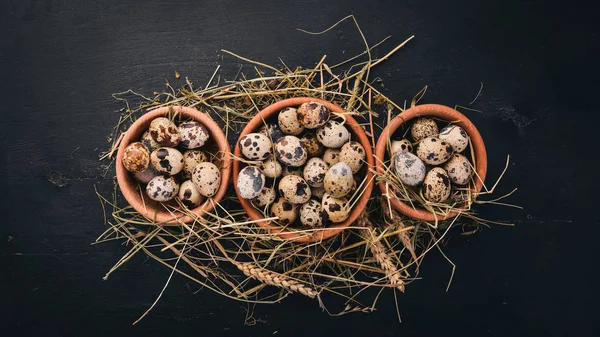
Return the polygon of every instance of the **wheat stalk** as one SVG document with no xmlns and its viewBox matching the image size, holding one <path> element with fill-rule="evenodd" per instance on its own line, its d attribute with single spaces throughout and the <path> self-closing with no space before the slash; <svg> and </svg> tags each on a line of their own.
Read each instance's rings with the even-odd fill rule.
<svg viewBox="0 0 600 337">
<path fill-rule="evenodd" d="M 393 209 L 389 208 L 384 198 L 381 198 L 381 208 L 383 209 L 385 217 L 390 221 L 395 224 L 398 230 L 398 236 L 404 246 L 410 253 L 416 264 L 417 261 L 417 256 L 412 244 L 412 240 L 409 236 L 409 232 L 401 229 L 403 229 L 406 227 L 403 222 L 400 215 Z"/>
<path fill-rule="evenodd" d="M 241 271 L 247 276 L 263 283 L 288 290 L 292 292 L 296 292 L 312 298 L 316 297 L 318 293 L 313 289 L 303 284 L 284 275 L 261 268 L 251 263 L 240 263 L 232 261 L 240 271 Z"/>
</svg>

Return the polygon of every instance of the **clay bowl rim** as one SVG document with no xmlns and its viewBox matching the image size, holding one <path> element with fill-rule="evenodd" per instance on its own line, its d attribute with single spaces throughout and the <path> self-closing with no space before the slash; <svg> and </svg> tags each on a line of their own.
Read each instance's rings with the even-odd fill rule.
<svg viewBox="0 0 600 337">
<path fill-rule="evenodd" d="M 376 170 L 379 175 L 385 172 L 384 162 L 385 158 L 387 141 L 398 129 L 401 125 L 415 118 L 422 117 L 434 117 L 442 119 L 462 127 L 466 131 L 470 138 L 473 149 L 477 175 L 475 179 L 475 184 L 472 190 L 476 194 L 480 192 L 483 186 L 487 171 L 487 155 L 484 142 L 476 126 L 464 115 L 458 111 L 447 106 L 436 104 L 424 104 L 407 109 L 391 120 L 381 134 L 376 146 L 375 152 L 376 160 Z M 457 216 L 460 212 L 456 211 L 450 212 L 444 216 L 440 214 L 435 214 L 424 209 L 416 209 L 398 199 L 396 196 L 389 198 L 393 207 L 401 213 L 414 219 L 426 221 L 436 221 L 449 219 Z M 386 193 L 385 181 L 380 181 L 378 185 L 381 192 Z"/>
<path fill-rule="evenodd" d="M 360 198 L 350 213 L 350 216 L 345 221 L 329 227 L 315 230 L 312 235 L 300 234 L 296 231 L 281 228 L 280 226 L 272 224 L 271 221 L 259 221 L 265 218 L 262 213 L 255 209 L 249 201 L 241 197 L 237 190 L 237 178 L 243 163 L 238 160 L 233 160 L 233 181 L 235 192 L 239 201 L 252 220 L 256 221 L 257 225 L 266 229 L 271 233 L 279 236 L 282 238 L 304 243 L 317 242 L 333 237 L 342 231 L 355 221 L 366 207 L 368 201 L 371 195 L 373 187 L 373 175 L 370 170 L 375 165 L 371 145 L 364 131 L 357 121 L 340 107 L 327 101 L 310 97 L 296 97 L 282 100 L 268 106 L 259 112 L 246 126 L 242 131 L 235 146 L 234 152 L 235 158 L 242 158 L 241 151 L 239 147 L 239 139 L 245 135 L 256 131 L 263 123 L 281 110 L 286 107 L 294 107 L 306 102 L 317 102 L 322 104 L 332 111 L 343 115 L 346 119 L 346 124 L 356 138 L 364 148 L 366 153 L 366 173 L 365 177 L 366 181 L 365 188 Z"/>
<path fill-rule="evenodd" d="M 221 163 L 221 184 L 218 191 L 212 198 L 213 202 L 206 202 L 190 211 L 199 217 L 214 209 L 214 204 L 220 201 L 224 197 L 228 187 L 231 170 L 231 150 L 226 137 L 219 125 L 208 115 L 192 108 L 180 106 L 168 106 L 151 110 L 139 118 L 129 127 L 120 143 L 116 160 L 116 174 L 119 187 L 127 202 L 137 211 L 150 221 L 167 225 L 174 225 L 193 222 L 193 218 L 180 212 L 171 213 L 166 210 L 160 210 L 143 202 L 137 189 L 138 183 L 131 173 L 127 171 L 122 163 L 122 159 L 125 148 L 131 143 L 139 140 L 143 133 L 147 130 L 150 123 L 154 118 L 166 116 L 172 108 L 175 113 L 199 122 L 207 128 L 218 150 L 217 155 Z"/>
</svg>

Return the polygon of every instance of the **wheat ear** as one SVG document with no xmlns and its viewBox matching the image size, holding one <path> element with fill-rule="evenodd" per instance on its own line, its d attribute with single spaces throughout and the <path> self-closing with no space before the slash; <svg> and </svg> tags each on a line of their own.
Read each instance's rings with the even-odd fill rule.
<svg viewBox="0 0 600 337">
<path fill-rule="evenodd" d="M 233 262 L 239 270 L 240 270 L 247 276 L 263 283 L 284 289 L 292 292 L 296 292 L 312 298 L 317 297 L 317 292 L 313 289 L 303 284 L 284 275 L 258 267 L 251 263 L 245 263 Z"/>
<path fill-rule="evenodd" d="M 394 210 L 389 208 L 385 200 L 382 197 L 381 202 L 381 206 L 384 211 L 384 214 L 387 219 L 395 224 L 398 230 L 401 230 L 405 228 L 405 226 L 402 220 L 400 215 Z M 417 256 L 412 244 L 408 231 L 403 230 L 398 233 L 398 236 L 404 246 L 410 253 L 415 262 L 417 262 Z"/>
</svg>

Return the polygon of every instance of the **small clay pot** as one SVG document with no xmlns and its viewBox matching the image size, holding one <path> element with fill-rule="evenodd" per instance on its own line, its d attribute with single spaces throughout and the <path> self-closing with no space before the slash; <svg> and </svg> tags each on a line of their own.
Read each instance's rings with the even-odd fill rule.
<svg viewBox="0 0 600 337">
<path fill-rule="evenodd" d="M 479 132 L 473 123 L 465 116 L 456 110 L 446 106 L 435 104 L 422 104 L 406 110 L 391 120 L 387 127 L 383 130 L 377 143 L 375 151 L 376 161 L 376 169 L 379 174 L 383 174 L 387 168 L 384 165 L 386 156 L 388 139 L 404 124 L 415 118 L 422 117 L 431 117 L 445 120 L 461 127 L 466 131 L 469 136 L 474 152 L 475 170 L 478 175 L 474 177 L 475 183 L 472 190 L 476 194 L 481 191 L 487 172 L 487 156 L 484 142 Z M 410 205 L 403 202 L 393 195 L 390 199 L 392 207 L 403 214 L 415 219 L 426 221 L 436 221 L 454 218 L 459 212 L 450 212 L 444 216 L 432 213 L 424 209 L 414 208 Z M 386 184 L 383 180 L 378 183 L 381 193 L 386 194 Z"/>
<path fill-rule="evenodd" d="M 206 114 L 192 108 L 177 106 L 172 106 L 155 109 L 145 114 L 134 122 L 125 133 L 118 149 L 116 161 L 116 170 L 118 185 L 124 197 L 131 206 L 149 220 L 162 224 L 175 225 L 181 222 L 188 223 L 194 220 L 180 212 L 168 210 L 166 205 L 177 206 L 174 200 L 167 203 L 162 203 L 151 200 L 145 193 L 145 189 L 139 190 L 138 183 L 130 172 L 126 170 L 122 162 L 124 150 L 130 143 L 138 141 L 147 129 L 154 118 L 167 116 L 171 108 L 182 120 L 193 119 L 206 127 L 210 134 L 210 138 L 201 150 L 216 156 L 213 162 L 220 168 L 221 180 L 219 190 L 212 198 L 214 202 L 206 202 L 190 211 L 199 217 L 212 210 L 214 204 L 220 201 L 224 196 L 228 186 L 231 170 L 231 163 L 230 148 L 225 135 L 222 130 L 214 120 Z"/>
<path fill-rule="evenodd" d="M 364 192 L 351 211 L 348 218 L 343 222 L 324 228 L 315 230 L 311 232 L 298 232 L 291 229 L 284 229 L 278 225 L 271 221 L 259 221 L 264 219 L 264 215 L 251 205 L 249 200 L 242 198 L 237 191 L 237 178 L 241 169 L 246 166 L 243 162 L 236 160 L 233 161 L 233 183 L 240 202 L 242 206 L 252 220 L 256 221 L 257 225 L 267 229 L 271 233 L 279 235 L 282 239 L 289 239 L 298 242 L 316 242 L 333 237 L 353 223 L 365 209 L 373 188 L 371 170 L 374 166 L 374 160 L 370 143 L 364 131 L 357 121 L 344 111 L 341 107 L 326 101 L 314 98 L 306 97 L 299 97 L 297 98 L 291 98 L 279 101 L 267 107 L 258 113 L 246 126 L 240 134 L 240 138 L 252 132 L 256 132 L 264 125 L 264 121 L 277 115 L 279 111 L 286 107 L 297 107 L 306 102 L 317 102 L 323 104 L 331 111 L 345 115 L 346 120 L 345 124 L 353 135 L 355 140 L 361 143 L 365 150 L 366 154 L 366 163 L 362 169 L 366 171 L 366 180 Z M 235 146 L 234 155 L 237 157 L 242 157 L 238 141 Z"/>
</svg>

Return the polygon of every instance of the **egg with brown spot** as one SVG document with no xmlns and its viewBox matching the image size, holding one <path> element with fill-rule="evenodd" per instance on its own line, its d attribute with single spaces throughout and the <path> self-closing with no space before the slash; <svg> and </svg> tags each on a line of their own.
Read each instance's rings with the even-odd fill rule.
<svg viewBox="0 0 600 337">
<path fill-rule="evenodd" d="M 455 125 L 450 125 L 443 128 L 440 132 L 438 137 L 443 140 L 448 142 L 452 146 L 455 153 L 459 153 L 464 151 L 467 147 L 469 143 L 469 137 L 465 130 L 459 126 Z"/>
<path fill-rule="evenodd" d="M 256 207 L 261 208 L 267 207 L 265 206 L 270 205 L 275 201 L 276 197 L 276 193 L 274 189 L 269 187 L 264 187 L 259 194 L 255 198 L 251 200 L 252 204 Z"/>
<path fill-rule="evenodd" d="M 328 108 L 324 105 L 320 103 L 316 102 L 305 102 L 298 107 L 297 112 L 297 118 L 300 124 L 304 127 L 308 129 L 314 129 L 323 125 L 328 121 L 330 116 L 330 112 Z"/>
<path fill-rule="evenodd" d="M 319 158 L 310 158 L 307 162 L 303 170 L 303 176 L 307 183 L 312 187 L 322 187 L 324 184 L 324 179 L 329 167 L 326 162 Z"/>
<path fill-rule="evenodd" d="M 279 219 L 275 221 L 281 225 L 285 226 L 293 223 L 297 219 L 299 210 L 299 206 L 291 203 L 287 201 L 283 198 L 280 198 L 272 204 L 270 214 L 274 217 L 278 217 Z"/>
<path fill-rule="evenodd" d="M 195 149 L 201 147 L 209 140 L 210 136 L 208 131 L 205 126 L 200 123 L 196 121 L 188 121 L 180 124 L 178 128 L 178 132 L 180 137 L 180 141 L 179 145 L 187 149 Z"/>
<path fill-rule="evenodd" d="M 282 166 L 272 154 L 270 157 L 260 163 L 260 168 L 265 176 L 265 177 L 270 178 L 276 178 L 282 175 L 283 168 Z"/>
<path fill-rule="evenodd" d="M 154 118 L 150 124 L 149 129 L 150 134 L 155 141 L 161 146 L 166 147 L 174 147 L 178 145 L 180 140 L 179 130 L 175 124 L 167 118 L 164 117 Z"/>
<path fill-rule="evenodd" d="M 391 150 L 392 156 L 397 153 L 403 151 L 410 152 L 414 151 L 411 142 L 407 139 L 401 139 L 403 140 L 398 140 L 392 141 L 390 146 Z"/>
<path fill-rule="evenodd" d="M 239 173 L 237 179 L 237 190 L 240 196 L 245 199 L 252 199 L 258 196 L 265 186 L 266 179 L 264 174 L 258 167 L 252 166 L 245 166 Z"/>
<path fill-rule="evenodd" d="M 323 155 L 324 149 L 323 145 L 319 141 L 314 133 L 305 133 L 300 139 L 300 140 L 307 150 L 307 154 L 308 158 L 318 157 Z"/>
<path fill-rule="evenodd" d="M 286 107 L 279 112 L 278 117 L 278 123 L 279 127 L 284 134 L 296 136 L 303 132 L 304 128 L 298 120 L 297 115 L 297 109 L 290 107 Z"/>
<path fill-rule="evenodd" d="M 349 210 L 347 207 L 348 200 L 342 197 L 338 198 L 332 196 L 326 193 L 323 197 L 322 202 L 322 207 L 331 222 L 337 223 L 345 221 L 349 216 Z"/>
<path fill-rule="evenodd" d="M 207 197 L 211 197 L 215 195 L 219 189 L 221 181 L 221 174 L 218 167 L 214 164 L 209 162 L 204 162 L 197 165 L 194 169 L 192 176 L 192 180 L 198 190 L 203 196 Z"/>
<path fill-rule="evenodd" d="M 411 127 L 411 135 L 415 142 L 417 142 L 427 137 L 436 135 L 439 133 L 439 129 L 435 120 L 430 118 L 417 118 L 413 123 Z"/>
<path fill-rule="evenodd" d="M 340 161 L 339 155 L 341 151 L 340 149 L 335 149 L 329 148 L 324 151 L 323 158 L 322 158 L 330 167 L 336 164 Z"/>
<path fill-rule="evenodd" d="M 147 148 L 140 142 L 135 142 L 130 144 L 125 148 L 122 159 L 122 162 L 126 170 L 133 173 L 145 171 L 148 167 L 150 162 L 150 154 Z"/>
<path fill-rule="evenodd" d="M 190 180 L 185 180 L 181 185 L 179 189 L 178 197 L 182 202 L 188 209 L 192 209 L 197 207 L 203 203 L 206 199 L 197 189 L 194 183 Z"/>
<path fill-rule="evenodd" d="M 310 200 L 311 195 L 311 191 L 309 186 L 303 178 L 293 175 L 289 175 L 284 177 L 279 181 L 278 188 L 279 195 L 289 202 L 295 204 L 302 204 Z"/>
<path fill-rule="evenodd" d="M 161 173 L 156 170 L 152 165 L 149 165 L 147 169 L 141 172 L 137 172 L 133 174 L 136 180 L 143 184 L 147 184 L 155 177 L 159 175 L 161 175 Z"/>
<path fill-rule="evenodd" d="M 342 123 L 335 121 L 330 120 L 326 124 L 321 127 L 317 129 L 316 135 L 318 140 L 326 147 L 333 148 L 339 148 L 343 146 L 346 142 L 350 141 L 350 134 L 348 130 Z"/>
<path fill-rule="evenodd" d="M 451 188 L 450 179 L 447 173 L 443 168 L 439 167 L 433 167 L 427 174 L 424 180 L 422 189 L 423 195 L 425 199 L 431 202 L 439 203 L 444 202 L 449 198 L 451 192 Z"/>
<path fill-rule="evenodd" d="M 152 137 L 150 134 L 149 130 L 148 130 L 143 133 L 143 134 L 140 141 L 145 145 L 150 152 L 151 152 L 157 148 L 161 147 Z"/>
<path fill-rule="evenodd" d="M 170 176 L 168 177 L 160 175 L 155 177 L 150 181 L 146 187 L 146 193 L 150 199 L 161 202 L 165 202 L 171 200 L 177 195 L 179 190 L 179 186 L 176 181 L 174 177 Z"/>
<path fill-rule="evenodd" d="M 302 166 L 306 162 L 307 158 L 307 150 L 298 138 L 294 136 L 284 136 L 278 140 L 278 141 L 275 145 L 275 149 L 277 158 L 283 165 L 297 167 Z"/>
<path fill-rule="evenodd" d="M 464 156 L 460 154 L 455 154 L 445 163 L 444 168 L 447 172 L 450 179 L 454 184 L 459 185 L 466 185 L 470 181 L 472 170 L 469 160 Z"/>
<path fill-rule="evenodd" d="M 451 145 L 447 142 L 440 139 L 434 136 L 430 136 L 421 140 L 417 146 L 416 154 L 424 163 L 432 165 L 439 165 L 444 163 L 451 157 L 453 153 L 453 149 Z"/>
<path fill-rule="evenodd" d="M 264 160 L 268 158 L 272 153 L 272 143 L 270 139 L 265 135 L 258 133 L 250 133 L 240 138 L 239 143 L 239 147 L 242 153 L 247 159 L 252 160 Z"/>
<path fill-rule="evenodd" d="M 323 210 L 321 203 L 315 200 L 311 199 L 300 207 L 299 211 L 300 223 L 310 228 L 320 228 L 324 226 L 326 218 L 325 212 Z"/>
<path fill-rule="evenodd" d="M 366 153 L 364 147 L 358 142 L 354 141 L 350 141 L 342 146 L 341 151 L 339 157 L 340 162 L 344 162 L 349 165 L 352 170 L 354 174 L 358 173 L 362 167 L 366 157 Z"/>
<path fill-rule="evenodd" d="M 174 175 L 178 173 L 183 169 L 184 163 L 183 155 L 177 149 L 165 147 L 157 149 L 153 151 L 150 157 L 153 167 L 159 172 L 170 175 Z"/>
<path fill-rule="evenodd" d="M 397 177 L 401 180 L 403 184 L 410 186 L 416 186 L 422 183 L 425 177 L 426 173 L 426 167 L 424 163 L 415 155 L 409 152 L 402 151 L 395 154 L 393 158 L 394 168 L 396 172 Z"/>
<path fill-rule="evenodd" d="M 203 162 L 208 162 L 208 157 L 204 151 L 198 150 L 188 150 L 183 153 L 183 168 L 181 171 L 181 176 L 185 179 L 191 179 L 192 174 L 195 167 L 199 164 Z"/>
<path fill-rule="evenodd" d="M 329 169 L 325 175 L 324 182 L 324 187 L 327 193 L 336 198 L 343 197 L 347 195 L 351 191 L 354 181 L 352 171 L 349 165 L 343 162 L 339 162 L 331 167 Z"/>
</svg>

